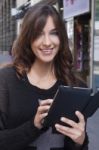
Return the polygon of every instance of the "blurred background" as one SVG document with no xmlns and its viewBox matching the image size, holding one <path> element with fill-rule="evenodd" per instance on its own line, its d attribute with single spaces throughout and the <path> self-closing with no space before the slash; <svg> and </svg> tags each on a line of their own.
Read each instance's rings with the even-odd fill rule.
<svg viewBox="0 0 99 150">
<path fill-rule="evenodd" d="M 74 69 L 76 73 L 80 74 L 85 81 L 88 86 L 88 87 L 92 88 L 94 93 L 98 91 L 99 89 L 99 0 L 47 0 L 42 0 L 46 3 L 49 3 L 53 5 L 59 12 L 61 16 L 64 20 L 67 30 L 70 48 L 73 56 L 74 62 Z M 0 0 L 0 67 L 2 68 L 3 65 L 7 63 L 11 62 L 12 58 L 11 52 L 13 44 L 16 38 L 20 31 L 22 20 L 27 10 L 36 3 L 41 0 L 39 0 Z M 99 121 L 99 110 L 97 110 L 97 111 L 92 117 L 88 119 L 88 123 L 87 128 L 90 139 L 89 146 L 89 150 L 98 150 L 99 144 L 99 139 L 98 141 L 99 133 L 98 127 Z"/>
</svg>

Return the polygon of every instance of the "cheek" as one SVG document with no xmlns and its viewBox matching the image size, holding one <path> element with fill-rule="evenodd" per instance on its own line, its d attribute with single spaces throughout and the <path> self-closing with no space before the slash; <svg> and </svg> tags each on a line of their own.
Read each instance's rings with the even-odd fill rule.
<svg viewBox="0 0 99 150">
<path fill-rule="evenodd" d="M 31 47 L 33 54 L 36 55 L 36 47 L 33 43 L 31 46 Z"/>
<path fill-rule="evenodd" d="M 54 43 L 58 46 L 60 46 L 60 41 L 58 37 L 57 37 L 53 39 Z"/>
<path fill-rule="evenodd" d="M 35 49 L 38 47 L 37 44 L 38 46 L 37 42 L 33 42 L 31 45 L 32 51 L 35 52 Z"/>
<path fill-rule="evenodd" d="M 57 39 L 55 43 L 57 47 L 59 50 L 60 44 L 59 38 L 58 41 Z"/>
<path fill-rule="evenodd" d="M 39 38 L 37 39 L 34 41 L 33 41 L 31 45 L 32 49 L 35 48 L 36 48 L 41 44 L 42 40 L 43 39 Z"/>
<path fill-rule="evenodd" d="M 58 48 L 59 46 L 60 48 L 60 41 L 58 37 L 51 36 L 50 39 L 50 44 Z"/>
<path fill-rule="evenodd" d="M 58 38 L 58 44 L 60 48 L 60 40 Z"/>
</svg>

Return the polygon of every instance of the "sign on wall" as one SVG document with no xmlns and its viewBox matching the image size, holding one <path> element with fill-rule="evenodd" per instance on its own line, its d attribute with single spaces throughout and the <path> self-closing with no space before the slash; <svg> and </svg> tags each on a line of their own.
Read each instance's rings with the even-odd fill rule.
<svg viewBox="0 0 99 150">
<path fill-rule="evenodd" d="M 84 13 L 89 12 L 90 8 L 90 1 L 88 0 L 63 0 L 63 2 L 64 12 L 63 10 L 64 19 L 68 19 L 68 18 L 76 16 Z"/>
</svg>

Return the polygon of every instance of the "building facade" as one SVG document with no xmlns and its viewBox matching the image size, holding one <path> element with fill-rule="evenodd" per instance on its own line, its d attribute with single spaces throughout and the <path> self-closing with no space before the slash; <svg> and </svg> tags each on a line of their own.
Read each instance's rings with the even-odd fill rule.
<svg viewBox="0 0 99 150">
<path fill-rule="evenodd" d="M 10 50 L 12 46 L 12 44 L 16 36 L 16 22 L 15 18 L 12 17 L 11 13 L 11 9 L 15 7 L 16 7 L 16 1 L 14 0 L 0 0 L 0 54 L 7 54 Z"/>
<path fill-rule="evenodd" d="M 8 54 L 12 47 L 14 41 L 16 37 L 19 33 L 20 31 L 20 27 L 22 20 L 23 17 L 28 8 L 36 3 L 40 1 L 41 0 L 20 0 L 22 1 L 18 0 L 0 0 L 0 52 L 1 56 L 3 54 Z M 45 2 L 49 2 L 49 3 L 53 4 L 58 0 L 44 0 Z"/>
</svg>

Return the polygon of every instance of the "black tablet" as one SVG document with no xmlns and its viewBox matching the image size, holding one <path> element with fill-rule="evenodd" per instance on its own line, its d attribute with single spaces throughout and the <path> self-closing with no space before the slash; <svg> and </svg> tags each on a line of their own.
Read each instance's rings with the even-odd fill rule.
<svg viewBox="0 0 99 150">
<path fill-rule="evenodd" d="M 56 93 L 54 99 L 54 100 L 50 109 L 48 113 L 48 115 L 45 119 L 44 122 L 44 126 L 49 127 L 49 126 L 53 126 L 55 123 L 59 123 L 60 121 L 60 117 L 66 117 L 77 122 L 78 120 L 78 119 L 75 114 L 75 111 L 78 110 L 83 113 L 87 106 L 90 101 L 91 92 L 92 90 L 88 88 L 71 87 L 67 86 L 59 86 L 59 88 Z M 85 118 L 87 116 L 86 114 Z"/>
<path fill-rule="evenodd" d="M 84 114 L 86 117 L 87 118 L 91 117 L 96 111 L 99 107 L 99 91 L 95 93 L 93 93 L 95 94 L 91 96 L 90 101 L 86 108 L 84 110 Z"/>
</svg>

